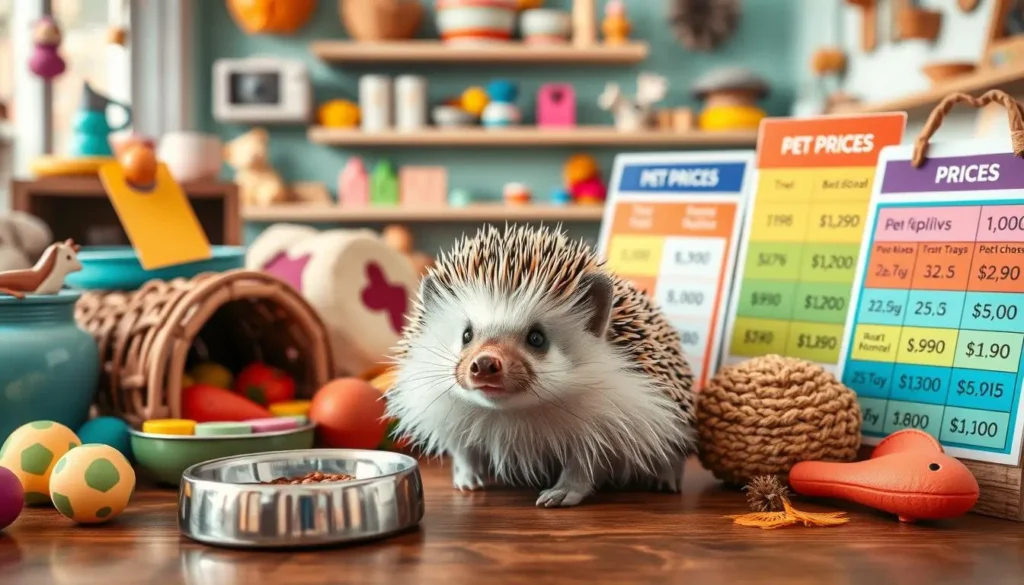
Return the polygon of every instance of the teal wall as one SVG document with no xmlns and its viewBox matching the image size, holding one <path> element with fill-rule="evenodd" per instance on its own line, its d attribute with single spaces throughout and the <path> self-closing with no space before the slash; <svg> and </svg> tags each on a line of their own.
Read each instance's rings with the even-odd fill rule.
<svg viewBox="0 0 1024 585">
<path fill-rule="evenodd" d="M 665 19 L 667 0 L 630 0 L 626 3 L 634 26 L 634 36 L 651 44 L 651 58 L 637 66 L 611 66 L 479 67 L 454 65 L 343 69 L 321 63 L 307 52 L 311 40 L 344 38 L 345 34 L 337 15 L 337 0 L 321 0 L 316 14 L 302 31 L 293 37 L 246 36 L 231 19 L 223 1 L 205 0 L 198 23 L 197 68 L 199 75 L 196 100 L 200 128 L 230 139 L 246 131 L 245 127 L 215 123 L 211 115 L 210 69 L 215 59 L 244 57 L 260 54 L 302 59 L 310 65 L 317 103 L 334 98 L 356 99 L 358 78 L 361 73 L 419 73 L 427 76 L 432 103 L 457 95 L 469 85 L 481 85 L 495 77 L 509 78 L 521 84 L 520 104 L 526 120 L 532 120 L 534 96 L 540 84 L 555 81 L 573 82 L 578 94 L 578 117 L 582 124 L 610 123 L 610 116 L 598 108 L 595 102 L 606 81 L 616 81 L 629 93 L 634 91 L 636 75 L 645 69 L 668 76 L 671 86 L 665 105 L 699 106 L 688 94 L 688 87 L 698 77 L 715 67 L 741 64 L 759 73 L 772 84 L 773 94 L 763 103 L 770 115 L 787 115 L 794 96 L 797 63 L 794 39 L 798 24 L 798 0 L 745 0 L 743 20 L 735 37 L 715 53 L 690 53 L 675 41 Z M 541 199 L 559 185 L 563 160 L 580 149 L 565 148 L 465 149 L 416 148 L 387 150 L 372 149 L 359 152 L 308 143 L 304 126 L 272 127 L 272 161 L 288 181 L 322 181 L 334 192 L 338 173 L 350 155 L 361 154 L 371 166 L 382 155 L 397 164 L 447 165 L 450 186 L 470 189 L 479 199 L 498 199 L 505 182 L 526 182 Z M 453 237 L 476 226 L 434 224 L 416 227 L 418 240 L 426 251 L 449 244 Z M 617 149 L 591 149 L 607 173 Z M 597 224 L 570 225 L 573 235 L 596 238 Z M 421 36 L 436 36 L 432 15 L 428 15 Z M 547 6 L 567 8 L 572 0 L 547 0 Z M 247 233 L 250 238 L 261 226 L 250 226 Z"/>
</svg>

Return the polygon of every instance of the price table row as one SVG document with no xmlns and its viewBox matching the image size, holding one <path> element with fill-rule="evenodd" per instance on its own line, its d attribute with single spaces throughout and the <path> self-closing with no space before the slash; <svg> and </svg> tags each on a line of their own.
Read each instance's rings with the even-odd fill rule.
<svg viewBox="0 0 1024 585">
<path fill-rule="evenodd" d="M 762 200 L 758 204 L 752 214 L 750 221 L 750 237 L 752 242 L 801 242 L 860 243 L 867 213 L 867 201 L 849 203 L 830 201 L 823 201 L 805 205 L 790 203 L 766 203 Z"/>
<path fill-rule="evenodd" d="M 859 395 L 863 419 L 862 432 L 867 435 L 883 437 L 900 430 L 911 428 L 924 431 L 939 439 L 944 445 L 952 446 L 978 447 L 999 452 L 1005 449 L 1009 432 L 1011 417 L 1009 413 L 891 400 L 883 400 Z"/>
<path fill-rule="evenodd" d="M 757 356 L 769 354 L 779 354 L 819 363 L 837 363 L 844 329 L 843 324 L 830 324 L 772 319 L 763 319 L 739 316 L 734 321 L 734 332 L 730 349 L 731 355 L 750 356 Z"/>
<path fill-rule="evenodd" d="M 728 237 L 732 235 L 738 207 L 734 201 L 724 201 L 718 200 L 698 203 L 678 201 L 666 202 L 620 202 L 616 204 L 614 216 L 612 220 L 611 233 L 621 235 L 646 235 L 666 237 Z M 736 195 L 722 195 L 732 198 Z"/>
<path fill-rule="evenodd" d="M 749 245 L 744 265 L 744 280 L 798 280 L 812 282 L 825 282 L 850 284 L 855 276 L 857 262 L 860 251 L 860 244 L 816 244 L 812 246 L 796 243 L 768 243 L 752 241 Z"/>
<path fill-rule="evenodd" d="M 915 402 L 1003 412 L 1011 410 L 1018 382 L 1017 373 L 988 371 L 960 368 L 948 368 L 907 364 L 858 361 L 848 361 L 843 372 L 843 383 L 856 390 L 859 396 Z"/>
<path fill-rule="evenodd" d="M 809 203 L 816 200 L 843 202 L 859 202 L 866 205 L 870 198 L 875 171 L 874 167 L 828 167 L 796 170 L 790 168 L 776 169 L 760 169 L 757 188 L 757 198 L 759 202 L 772 203 Z"/>
<path fill-rule="evenodd" d="M 680 317 L 697 317 L 704 319 L 713 314 L 716 304 L 717 281 L 709 280 L 699 280 L 682 277 L 670 277 L 664 276 L 657 279 L 653 297 L 655 301 L 662 310 L 670 319 Z"/>
<path fill-rule="evenodd" d="M 1024 242 L 1024 205 L 965 205 L 914 207 L 885 207 L 879 208 L 873 242 L 984 242 L 997 243 Z"/>
<path fill-rule="evenodd" d="M 1024 294 L 888 289 L 865 289 L 862 293 L 857 314 L 857 322 L 861 324 L 897 325 L 925 327 L 950 328 L 1019 333 L 1024 333 Z"/>
<path fill-rule="evenodd" d="M 1024 277 L 1021 260 L 1024 256 L 1024 244 L 1008 243 L 930 242 L 925 243 L 875 242 L 872 247 L 864 277 L 864 286 L 868 288 L 891 288 L 962 291 L 1017 292 L 1024 284 Z"/>
<path fill-rule="evenodd" d="M 676 275 L 698 278 L 709 278 L 717 280 L 723 268 L 728 240 L 720 237 L 672 237 L 637 235 L 616 235 L 611 240 L 607 257 L 608 269 L 620 274 L 655 277 Z"/>
<path fill-rule="evenodd" d="M 822 323 L 845 324 L 851 293 L 849 285 L 845 283 L 823 283 L 800 281 L 747 280 L 743 283 L 736 310 L 737 316 L 771 319 L 787 320 L 797 317 L 804 321 Z"/>
<path fill-rule="evenodd" d="M 857 324 L 851 341 L 850 360 L 883 362 L 1010 372 L 1017 372 L 1024 340 L 1024 334 L 985 331 L 879 325 Z"/>
</svg>

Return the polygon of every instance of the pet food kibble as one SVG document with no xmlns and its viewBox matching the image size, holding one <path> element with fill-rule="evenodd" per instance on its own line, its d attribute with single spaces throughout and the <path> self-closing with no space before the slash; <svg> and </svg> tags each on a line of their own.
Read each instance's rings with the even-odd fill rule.
<svg viewBox="0 0 1024 585">
<path fill-rule="evenodd" d="M 153 419 L 143 422 L 142 431 L 146 433 L 169 435 L 195 435 L 196 421 L 185 419 Z"/>
<path fill-rule="evenodd" d="M 203 423 L 197 423 L 195 427 L 195 436 L 219 436 L 242 435 L 248 435 L 253 432 L 250 424 L 242 422 L 207 422 Z"/>
<path fill-rule="evenodd" d="M 348 481 L 356 479 L 354 476 L 346 474 L 326 473 L 319 471 L 314 471 L 301 476 L 289 478 L 283 477 L 270 481 L 261 483 L 269 485 L 278 485 L 287 484 L 294 485 L 318 483 L 332 483 Z"/>
</svg>

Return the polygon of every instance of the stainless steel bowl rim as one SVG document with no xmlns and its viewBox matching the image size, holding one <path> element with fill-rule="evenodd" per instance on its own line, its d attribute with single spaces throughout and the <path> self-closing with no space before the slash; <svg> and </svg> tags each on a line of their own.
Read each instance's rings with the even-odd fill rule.
<svg viewBox="0 0 1024 585">
<path fill-rule="evenodd" d="M 316 422 L 310 422 L 297 428 L 279 431 L 230 435 L 208 435 L 204 436 L 194 435 L 183 435 L 152 433 L 148 433 L 131 428 L 129 430 L 129 435 L 141 438 L 178 441 L 232 440 L 272 437 L 284 436 L 304 432 L 315 429 Z"/>
<path fill-rule="evenodd" d="M 249 491 L 253 489 L 272 491 L 283 489 L 298 489 L 317 490 L 364 485 L 400 475 L 419 468 L 415 459 L 404 454 L 386 451 L 359 449 L 304 449 L 273 451 L 224 457 L 195 464 L 185 469 L 182 475 L 182 480 L 197 485 L 222 489 L 226 486 L 242 486 Z M 342 482 L 336 482 L 301 484 L 279 484 L 231 483 L 199 478 L 195 475 L 207 467 L 211 468 L 233 463 L 244 464 L 275 460 L 308 457 L 316 457 L 320 459 L 353 459 L 360 455 L 371 457 L 378 457 L 382 454 L 394 457 L 409 466 L 404 469 L 391 473 Z"/>
</svg>

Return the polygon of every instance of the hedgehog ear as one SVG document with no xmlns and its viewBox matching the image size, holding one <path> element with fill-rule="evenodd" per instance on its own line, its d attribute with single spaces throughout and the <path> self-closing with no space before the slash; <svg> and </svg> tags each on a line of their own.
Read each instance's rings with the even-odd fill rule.
<svg viewBox="0 0 1024 585">
<path fill-rule="evenodd" d="M 585 291 L 577 306 L 591 311 L 587 326 L 587 330 L 600 339 L 604 338 L 610 322 L 614 293 L 614 283 L 612 278 L 605 274 L 596 273 L 585 275 L 581 280 L 580 285 Z"/>
<path fill-rule="evenodd" d="M 440 300 L 442 294 L 440 284 L 435 276 L 429 274 L 422 277 L 419 292 L 421 303 L 426 307 L 436 307 Z"/>
</svg>

